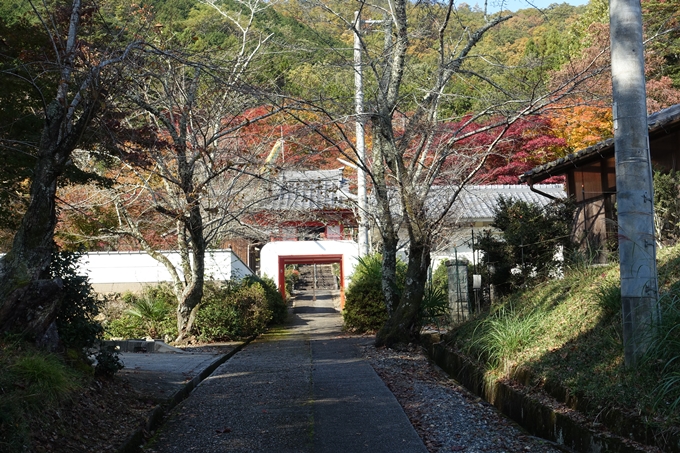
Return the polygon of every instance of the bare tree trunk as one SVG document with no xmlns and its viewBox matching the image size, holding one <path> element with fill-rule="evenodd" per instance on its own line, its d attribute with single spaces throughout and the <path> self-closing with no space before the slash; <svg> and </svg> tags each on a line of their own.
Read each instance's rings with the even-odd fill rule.
<svg viewBox="0 0 680 453">
<path fill-rule="evenodd" d="M 185 266 L 185 274 L 184 278 L 187 283 L 181 295 L 178 299 L 177 316 L 178 337 L 175 341 L 180 341 L 186 338 L 191 332 L 196 314 L 204 293 L 205 265 L 205 260 L 206 244 L 204 236 L 203 221 L 198 200 L 189 194 L 188 198 L 192 201 L 188 224 L 188 228 L 192 246 L 191 250 L 193 263 L 186 263 L 191 266 Z"/>
<path fill-rule="evenodd" d="M 420 309 L 424 294 L 428 268 L 430 264 L 430 242 L 427 236 L 410 235 L 409 252 L 409 257 L 404 290 L 399 305 L 383 327 L 376 336 L 376 346 L 382 346 L 391 347 L 399 343 L 407 344 L 418 340 L 420 332 Z"/>
<path fill-rule="evenodd" d="M 397 260 L 396 251 L 397 253 L 398 240 L 397 236 L 392 231 L 392 235 L 388 230 L 383 233 L 382 272 L 382 290 L 385 298 L 388 316 L 391 316 L 395 308 L 399 305 L 400 293 L 398 289 L 396 272 Z"/>
<path fill-rule="evenodd" d="M 66 117 L 65 108 L 55 99 L 47 108 L 44 128 L 41 139 L 38 160 L 34 169 L 30 193 L 32 198 L 14 239 L 12 249 L 6 256 L 0 259 L 0 330 L 21 332 L 39 341 L 56 316 L 58 305 L 61 299 L 61 282 L 50 280 L 49 268 L 54 247 L 53 237 L 56 221 L 55 198 L 58 178 L 63 173 L 65 165 L 80 135 L 62 137 L 62 130 Z"/>
<path fill-rule="evenodd" d="M 375 128 L 373 137 L 374 143 L 372 151 L 373 155 L 373 165 L 372 172 L 374 188 L 374 194 L 378 203 L 378 217 L 383 244 L 382 257 L 382 288 L 385 298 L 388 316 L 391 316 L 394 310 L 399 304 L 400 294 L 398 289 L 396 269 L 397 263 L 398 233 L 398 226 L 394 224 L 394 219 L 390 207 L 390 199 L 386 183 L 387 179 L 384 161 L 384 148 L 390 146 L 390 141 L 385 139 L 381 129 Z"/>
</svg>

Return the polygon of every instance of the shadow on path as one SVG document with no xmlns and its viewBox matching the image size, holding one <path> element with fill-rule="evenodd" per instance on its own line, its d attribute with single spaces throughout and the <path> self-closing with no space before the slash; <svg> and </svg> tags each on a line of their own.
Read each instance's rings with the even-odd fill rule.
<svg viewBox="0 0 680 453">
<path fill-rule="evenodd" d="M 426 449 L 396 399 L 368 363 L 361 358 L 358 346 L 369 343 L 372 339 L 346 336 L 341 330 L 342 320 L 336 307 L 337 291 L 317 292 L 315 300 L 298 297 L 285 328 L 275 329 L 253 342 L 220 367 L 193 392 L 191 396 L 175 409 L 157 436 L 157 442 L 146 448 L 147 452 L 220 452 L 401 453 L 427 453 Z"/>
</svg>

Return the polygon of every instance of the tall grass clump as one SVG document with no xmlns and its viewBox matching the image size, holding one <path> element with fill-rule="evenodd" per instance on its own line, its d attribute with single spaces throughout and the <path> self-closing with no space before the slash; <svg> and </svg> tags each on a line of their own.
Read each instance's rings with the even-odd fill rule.
<svg viewBox="0 0 680 453">
<path fill-rule="evenodd" d="M 534 342 L 539 336 L 542 323 L 542 315 L 537 311 L 524 314 L 510 305 L 503 305 L 479 323 L 473 334 L 471 341 L 471 352 L 476 352 L 479 358 L 489 364 L 493 368 L 501 368 L 506 372 L 510 370 L 515 362 L 515 356 Z"/>
<path fill-rule="evenodd" d="M 344 329 L 358 333 L 374 332 L 380 329 L 386 321 L 388 316 L 385 300 L 382 290 L 382 257 L 379 253 L 360 258 L 352 276 L 345 297 L 345 306 L 343 312 Z M 406 268 L 405 263 L 398 261 L 397 266 L 397 279 L 400 292 L 403 288 Z"/>
<path fill-rule="evenodd" d="M 595 291 L 595 297 L 598 304 L 605 316 L 613 316 L 619 314 L 621 311 L 621 285 L 616 279 L 606 279 Z"/>
<path fill-rule="evenodd" d="M 47 409 L 54 407 L 67 398 L 81 387 L 81 375 L 75 370 L 67 365 L 59 355 L 35 349 L 32 345 L 5 337 L 0 339 L 0 451 L 26 451 L 30 443 L 28 421 L 39 416 Z"/>
<path fill-rule="evenodd" d="M 676 414 L 680 408 L 680 294 L 674 293 L 662 298 L 660 302 L 662 310 L 661 317 L 661 322 L 658 328 L 657 335 L 650 352 L 649 357 L 660 366 L 659 377 L 659 382 L 654 391 L 655 406 L 664 413 Z"/>
</svg>

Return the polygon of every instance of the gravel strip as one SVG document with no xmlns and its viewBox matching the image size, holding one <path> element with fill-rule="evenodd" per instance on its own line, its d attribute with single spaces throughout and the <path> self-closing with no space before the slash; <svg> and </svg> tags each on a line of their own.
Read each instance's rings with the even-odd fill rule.
<svg viewBox="0 0 680 453">
<path fill-rule="evenodd" d="M 438 453 L 457 451 L 472 453 L 473 452 L 519 452 L 558 453 L 567 451 L 547 441 L 529 435 L 516 424 L 501 414 L 492 406 L 471 393 L 451 379 L 440 369 L 428 361 L 419 348 L 412 348 L 406 352 L 368 346 L 363 348 L 363 354 L 399 401 L 414 427 L 423 440 L 429 452 Z"/>
</svg>

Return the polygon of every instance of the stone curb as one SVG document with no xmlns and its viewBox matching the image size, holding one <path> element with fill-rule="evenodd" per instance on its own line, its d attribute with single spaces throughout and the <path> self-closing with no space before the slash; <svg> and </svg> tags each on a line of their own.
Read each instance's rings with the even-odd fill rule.
<svg viewBox="0 0 680 453">
<path fill-rule="evenodd" d="M 579 423 L 564 413 L 550 408 L 528 395 L 503 382 L 497 381 L 490 382 L 486 379 L 484 371 L 473 363 L 468 358 L 449 349 L 440 343 L 440 336 L 435 334 L 422 336 L 422 344 L 425 348 L 430 359 L 460 384 L 495 407 L 505 415 L 519 424 L 531 434 L 550 441 L 580 453 L 599 453 L 604 451 L 618 453 L 639 453 L 647 450 L 637 447 L 628 439 L 608 433 L 597 432 Z M 680 451 L 680 445 L 670 445 L 670 451 Z"/>
<path fill-rule="evenodd" d="M 153 431 L 160 426 L 167 413 L 182 401 L 189 396 L 192 391 L 205 379 L 213 373 L 219 366 L 223 364 L 255 339 L 258 336 L 251 336 L 228 353 L 220 357 L 215 360 L 170 397 L 153 409 L 148 416 L 145 422 L 132 434 L 128 438 L 117 451 L 117 453 L 137 453 L 141 451 L 141 448 L 147 434 Z"/>
</svg>

